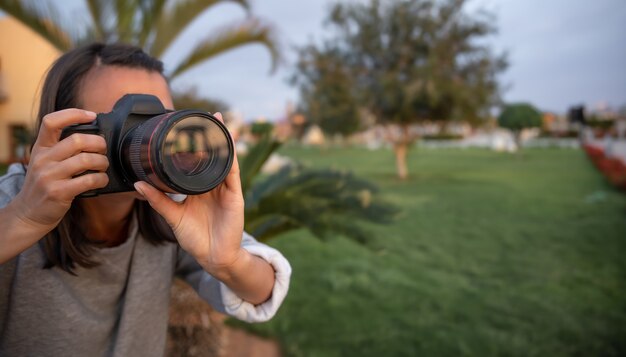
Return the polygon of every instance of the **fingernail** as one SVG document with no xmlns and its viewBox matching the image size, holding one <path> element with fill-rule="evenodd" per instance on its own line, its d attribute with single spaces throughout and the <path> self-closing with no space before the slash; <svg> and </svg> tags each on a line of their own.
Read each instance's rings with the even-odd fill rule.
<svg viewBox="0 0 626 357">
<path fill-rule="evenodd" d="M 143 196 L 145 197 L 145 193 L 144 192 L 140 187 L 139 182 L 135 182 L 134 185 L 135 188 L 137 192 L 138 192 Z"/>
<path fill-rule="evenodd" d="M 90 118 L 94 118 L 95 119 L 97 115 L 95 112 L 85 110 L 84 112 L 86 116 Z"/>
</svg>

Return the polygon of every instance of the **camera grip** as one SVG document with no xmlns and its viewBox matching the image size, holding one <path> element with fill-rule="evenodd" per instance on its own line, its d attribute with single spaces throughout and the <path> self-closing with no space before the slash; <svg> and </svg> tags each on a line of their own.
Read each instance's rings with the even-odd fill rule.
<svg viewBox="0 0 626 357">
<path fill-rule="evenodd" d="M 64 139 L 75 133 L 93 134 L 95 135 L 99 134 L 99 127 L 96 123 L 96 121 L 89 124 L 77 124 L 69 126 L 64 128 L 61 133 L 60 140 Z"/>
<path fill-rule="evenodd" d="M 78 133 L 87 134 L 98 135 L 100 132 L 99 128 L 95 121 L 89 124 L 78 124 L 69 126 L 63 129 L 60 138 L 62 140 L 68 137 L 73 134 Z M 77 196 L 81 198 L 84 197 L 93 197 L 98 195 L 95 190 L 90 190 L 92 191 L 87 191 Z M 96 173 L 99 171 L 92 170 L 88 170 L 73 176 L 78 177 L 84 175 L 92 173 Z"/>
</svg>

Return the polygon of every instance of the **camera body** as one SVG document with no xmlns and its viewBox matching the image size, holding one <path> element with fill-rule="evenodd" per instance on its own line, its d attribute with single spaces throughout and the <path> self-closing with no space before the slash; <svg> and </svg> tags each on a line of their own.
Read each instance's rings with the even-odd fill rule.
<svg viewBox="0 0 626 357">
<path fill-rule="evenodd" d="M 99 114 L 92 123 L 68 126 L 62 131 L 61 139 L 76 133 L 94 134 L 102 136 L 106 142 L 109 166 L 106 172 L 110 182 L 103 188 L 85 192 L 79 197 L 87 197 L 109 193 L 134 191 L 134 182 L 141 180 L 146 181 L 164 192 L 190 194 L 199 194 L 210 190 L 222 182 L 230 170 L 234 156 L 234 144 L 225 126 L 218 120 L 208 113 L 196 110 L 186 110 L 176 111 L 166 110 L 158 98 L 152 95 L 138 94 L 127 94 L 117 101 L 111 112 Z"/>
</svg>

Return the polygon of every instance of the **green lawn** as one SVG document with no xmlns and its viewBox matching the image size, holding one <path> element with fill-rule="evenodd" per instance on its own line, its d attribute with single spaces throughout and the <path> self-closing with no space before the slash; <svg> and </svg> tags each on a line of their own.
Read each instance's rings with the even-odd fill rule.
<svg viewBox="0 0 626 357">
<path fill-rule="evenodd" d="M 367 248 L 338 237 L 328 242 L 320 242 L 304 231 L 288 234 L 272 241 L 290 260 L 294 269 L 290 294 L 276 318 L 271 322 L 247 327 L 260 334 L 278 338 L 288 356 L 548 356 L 614 356 L 626 354 L 626 195 L 612 190 L 579 150 L 529 149 L 524 158 L 481 150 L 414 150 L 410 155 L 411 179 L 403 183 L 395 179 L 391 152 L 360 149 L 331 149 L 324 151 L 292 147 L 283 149 L 282 153 L 315 167 L 333 167 L 351 170 L 378 183 L 387 198 L 403 208 L 403 214 L 394 225 L 370 227 L 376 237 Z"/>
<path fill-rule="evenodd" d="M 316 167 L 332 166 L 353 171 L 378 183 L 389 200 L 403 208 L 403 214 L 394 225 L 370 227 L 376 237 L 367 248 L 338 237 L 323 244 L 304 231 L 285 235 L 271 242 L 289 258 L 294 269 L 290 294 L 276 318 L 269 323 L 246 326 L 258 333 L 279 338 L 287 356 L 492 356 L 617 356 L 626 354 L 626 196 L 610 188 L 579 150 L 528 150 L 524 159 L 482 150 L 415 150 L 408 160 L 413 177 L 404 183 L 395 179 L 391 152 L 350 149 L 319 151 L 314 149 L 286 148 L 283 153 Z"/>
</svg>

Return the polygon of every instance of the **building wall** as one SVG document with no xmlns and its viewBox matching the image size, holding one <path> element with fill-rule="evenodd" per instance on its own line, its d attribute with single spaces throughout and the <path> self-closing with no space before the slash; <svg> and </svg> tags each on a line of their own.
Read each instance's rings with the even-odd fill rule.
<svg viewBox="0 0 626 357">
<path fill-rule="evenodd" d="M 30 129 L 34 126 L 38 106 L 37 95 L 43 81 L 43 77 L 48 68 L 61 53 L 37 34 L 9 16 L 0 17 L 0 85 L 4 86 L 0 90 L 5 93 L 6 97 L 0 104 L 0 162 L 7 162 L 13 158 L 11 147 L 12 143 L 10 128 L 14 125 L 23 125 Z"/>
</svg>

